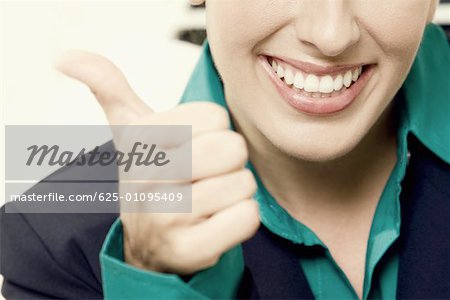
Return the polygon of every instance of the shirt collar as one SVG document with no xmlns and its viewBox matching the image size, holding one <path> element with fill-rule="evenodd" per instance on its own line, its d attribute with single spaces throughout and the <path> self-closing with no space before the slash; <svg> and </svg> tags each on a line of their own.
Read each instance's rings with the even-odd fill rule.
<svg viewBox="0 0 450 300">
<path fill-rule="evenodd" d="M 450 79 L 449 75 L 450 67 L 450 48 L 446 35 L 440 26 L 433 24 L 429 24 L 426 28 L 419 50 L 408 76 L 402 87 L 405 98 L 405 108 L 408 130 L 412 133 L 431 151 L 447 163 L 450 164 Z"/>
</svg>

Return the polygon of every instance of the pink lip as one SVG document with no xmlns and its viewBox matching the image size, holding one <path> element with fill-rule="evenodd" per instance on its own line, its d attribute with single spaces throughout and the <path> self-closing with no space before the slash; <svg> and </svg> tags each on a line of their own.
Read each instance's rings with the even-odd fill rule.
<svg viewBox="0 0 450 300">
<path fill-rule="evenodd" d="M 373 65 L 365 65 L 362 73 L 359 79 L 355 82 L 347 89 L 338 95 L 326 98 L 316 98 L 308 96 L 304 91 L 295 91 L 284 83 L 277 75 L 271 66 L 269 65 L 268 58 L 264 56 L 259 56 L 258 59 L 262 66 L 267 72 L 271 80 L 274 84 L 279 94 L 295 109 L 305 113 L 320 115 L 330 114 L 341 111 L 351 105 L 360 93 L 372 75 L 373 73 Z M 349 66 L 341 66 L 336 68 L 331 72 L 325 74 L 331 74 L 340 68 L 341 73 L 349 68 Z M 309 73 L 317 74 L 321 72 L 311 72 Z M 351 67 L 354 68 L 361 65 L 355 65 Z M 314 66 L 315 70 L 318 71 L 317 66 Z M 320 67 L 324 71 L 323 67 Z"/>
</svg>

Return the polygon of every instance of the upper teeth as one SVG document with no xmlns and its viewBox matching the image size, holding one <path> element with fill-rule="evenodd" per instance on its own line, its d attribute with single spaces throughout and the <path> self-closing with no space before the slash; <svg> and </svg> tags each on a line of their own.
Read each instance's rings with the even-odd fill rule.
<svg viewBox="0 0 450 300">
<path fill-rule="evenodd" d="M 362 71 L 362 67 L 357 67 L 353 70 L 349 70 L 340 74 L 332 76 L 331 75 L 319 76 L 312 74 L 307 74 L 289 67 L 284 67 L 273 59 L 272 63 L 272 67 L 280 79 L 283 78 L 287 85 L 292 85 L 299 89 L 304 89 L 304 91 L 309 92 L 331 93 L 335 91 L 340 91 L 345 86 L 347 89 L 352 83 L 357 81 Z"/>
</svg>

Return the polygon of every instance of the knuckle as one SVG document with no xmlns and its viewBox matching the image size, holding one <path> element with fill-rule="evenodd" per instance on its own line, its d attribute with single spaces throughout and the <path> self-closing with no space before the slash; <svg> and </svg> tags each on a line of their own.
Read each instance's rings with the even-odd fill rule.
<svg viewBox="0 0 450 300">
<path fill-rule="evenodd" d="M 227 143 L 223 143 L 228 145 L 227 150 L 228 152 L 232 157 L 234 159 L 241 163 L 245 163 L 247 160 L 248 156 L 248 152 L 245 140 L 242 135 L 232 131 L 227 132 L 227 139 L 228 139 Z"/>
<path fill-rule="evenodd" d="M 255 193 L 257 189 L 257 183 L 255 178 L 253 174 L 250 170 L 246 169 L 245 169 L 241 172 L 241 176 L 240 180 L 241 184 L 243 184 L 248 192 L 249 196 Z"/>
<path fill-rule="evenodd" d="M 247 219 L 249 223 L 249 228 L 250 228 L 252 232 L 257 230 L 259 226 L 260 222 L 259 217 L 259 207 L 258 203 L 254 200 L 248 200 L 247 203 L 247 209 L 246 213 Z"/>
<path fill-rule="evenodd" d="M 207 257 L 203 259 L 202 265 L 205 267 L 211 267 L 217 264 L 220 258 L 220 255 L 210 255 Z"/>
<path fill-rule="evenodd" d="M 201 111 L 201 114 L 206 117 L 207 122 L 215 128 L 220 129 L 228 129 L 230 124 L 229 121 L 229 117 L 228 113 L 225 108 L 215 103 L 207 102 L 198 102 L 198 106 Z"/>
<path fill-rule="evenodd" d="M 208 156 L 214 155 L 219 152 L 220 154 L 220 150 L 224 147 L 221 146 L 221 142 L 223 142 L 223 137 L 222 133 L 219 133 L 215 132 L 213 133 L 209 133 L 205 135 L 204 135 L 199 139 L 198 140 L 199 142 L 198 147 L 193 148 L 193 152 L 201 158 L 210 157 Z M 198 153 L 194 152 L 198 151 Z"/>
</svg>

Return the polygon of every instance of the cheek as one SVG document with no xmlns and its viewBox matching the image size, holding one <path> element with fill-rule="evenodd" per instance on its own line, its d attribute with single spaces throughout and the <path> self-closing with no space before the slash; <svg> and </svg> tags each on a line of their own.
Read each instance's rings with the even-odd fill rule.
<svg viewBox="0 0 450 300">
<path fill-rule="evenodd" d="M 234 55 L 242 55 L 251 54 L 251 51 L 257 44 L 262 42 L 284 26 L 291 18 L 287 12 L 293 11 L 285 8 L 287 4 L 292 5 L 290 1 L 256 0 L 208 0 L 206 8 L 208 39 L 212 47 L 217 52 L 222 51 Z"/>
<path fill-rule="evenodd" d="M 286 13 L 293 10 L 286 10 L 285 5 L 279 5 L 284 1 L 258 0 L 208 0 L 206 8 L 208 39 L 215 64 L 224 82 L 226 98 L 230 109 L 234 112 L 239 109 L 247 110 L 258 104 L 254 91 L 259 88 L 260 83 L 256 77 L 255 68 L 257 68 L 256 58 L 254 50 L 258 45 L 264 42 L 286 25 L 292 17 Z"/>
<path fill-rule="evenodd" d="M 363 30 L 367 30 L 369 35 L 374 39 L 380 48 L 381 52 L 388 58 L 400 59 L 400 61 L 410 61 L 415 54 L 419 45 L 423 32 L 428 14 L 429 2 L 421 0 L 378 0 L 367 4 L 363 4 L 359 11 L 358 16 L 359 21 Z"/>
<path fill-rule="evenodd" d="M 358 20 L 363 31 L 368 31 L 362 36 L 367 40 L 362 40 L 358 45 L 367 53 L 372 53 L 377 56 L 379 70 L 373 80 L 376 84 L 372 97 L 379 100 L 372 104 L 366 103 L 362 108 L 366 116 L 373 112 L 378 112 L 386 106 L 403 83 L 413 62 L 419 46 L 428 17 L 429 2 L 420 0 L 399 0 L 395 1 L 387 0 L 376 0 L 377 5 L 369 2 L 362 2 L 364 7 L 359 7 Z"/>
</svg>

